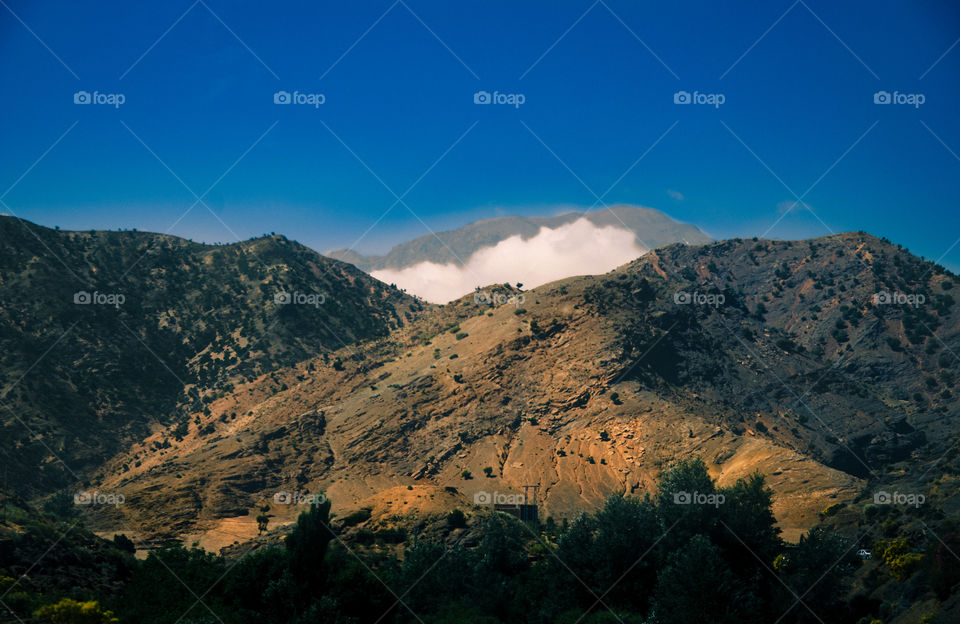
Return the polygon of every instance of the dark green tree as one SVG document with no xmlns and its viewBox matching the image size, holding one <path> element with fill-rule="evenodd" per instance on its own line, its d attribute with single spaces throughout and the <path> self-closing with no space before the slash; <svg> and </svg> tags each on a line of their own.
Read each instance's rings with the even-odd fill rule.
<svg viewBox="0 0 960 624">
<path fill-rule="evenodd" d="M 288 536 L 285 543 L 288 556 L 288 564 L 289 570 L 297 586 L 297 599 L 304 608 L 314 599 L 319 599 L 324 593 L 325 569 L 324 563 L 330 540 L 335 536 L 329 524 L 330 501 L 325 501 L 311 505 L 308 511 L 301 513 L 294 529 Z"/>
<path fill-rule="evenodd" d="M 718 508 L 721 522 L 715 542 L 724 549 L 728 564 L 743 578 L 748 572 L 761 576 L 768 575 L 773 561 L 782 550 L 782 542 L 772 509 L 773 492 L 765 486 L 765 477 L 758 472 L 745 479 L 740 479 L 731 487 L 718 490 L 724 497 L 724 503 Z"/>
<path fill-rule="evenodd" d="M 842 536 L 831 534 L 820 527 L 815 527 L 802 537 L 796 548 L 787 555 L 787 562 L 780 573 L 795 595 L 803 597 L 803 604 L 797 603 L 795 597 L 784 589 L 778 604 L 782 605 L 780 612 L 790 609 L 789 617 L 784 620 L 795 622 L 840 621 L 836 616 L 843 613 L 843 598 L 848 587 L 844 580 L 859 565 L 855 554 L 856 546 Z"/>
<path fill-rule="evenodd" d="M 704 498 L 717 494 L 715 486 L 702 459 L 697 457 L 689 460 L 681 460 L 675 463 L 661 475 L 655 500 L 662 530 L 666 535 L 662 541 L 662 546 L 665 552 L 673 551 L 684 545 L 695 535 L 716 535 L 719 524 L 719 505 L 702 502 Z"/>
<path fill-rule="evenodd" d="M 719 548 L 710 543 L 709 539 L 702 535 L 695 535 L 688 544 L 668 557 L 667 564 L 659 576 L 655 591 L 653 613 L 658 624 L 736 624 L 750 620 L 745 618 L 745 607 L 737 578 L 730 570 L 723 558 Z"/>
<path fill-rule="evenodd" d="M 262 622 L 266 624 L 280 624 L 292 620 L 295 615 L 295 590 L 293 577 L 288 568 L 287 553 L 283 548 L 271 547 L 250 554 L 242 558 L 230 572 L 224 582 L 224 593 L 229 596 L 242 621 L 247 622 Z"/>
<path fill-rule="evenodd" d="M 645 609 L 650 592 L 655 581 L 658 555 L 654 548 L 662 534 L 655 509 L 651 501 L 632 497 L 612 496 L 596 515 L 596 531 L 592 548 L 597 565 L 595 577 L 596 590 L 608 604 L 639 610 Z"/>
</svg>

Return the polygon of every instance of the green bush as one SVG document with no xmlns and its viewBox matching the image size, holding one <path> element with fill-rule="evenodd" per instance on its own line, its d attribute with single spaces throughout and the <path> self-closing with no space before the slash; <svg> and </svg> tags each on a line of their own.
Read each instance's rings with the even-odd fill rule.
<svg viewBox="0 0 960 624">
<path fill-rule="evenodd" d="M 903 538 L 894 538 L 887 540 L 882 540 L 877 543 L 874 550 L 882 564 L 887 567 L 894 578 L 901 582 L 906 581 L 918 567 L 923 558 L 923 554 L 911 552 L 908 542 Z"/>
<path fill-rule="evenodd" d="M 38 622 L 52 624 L 112 624 L 120 621 L 110 611 L 103 611 L 97 601 L 79 602 L 65 597 L 58 603 L 44 606 L 34 612 L 34 616 Z"/>
<path fill-rule="evenodd" d="M 372 510 L 368 508 L 362 508 L 349 514 L 342 519 L 344 526 L 354 526 L 363 523 L 370 519 Z"/>
<path fill-rule="evenodd" d="M 446 521 L 447 525 L 452 528 L 462 528 L 466 526 L 466 517 L 463 511 L 459 509 L 455 509 L 447 514 Z"/>
</svg>

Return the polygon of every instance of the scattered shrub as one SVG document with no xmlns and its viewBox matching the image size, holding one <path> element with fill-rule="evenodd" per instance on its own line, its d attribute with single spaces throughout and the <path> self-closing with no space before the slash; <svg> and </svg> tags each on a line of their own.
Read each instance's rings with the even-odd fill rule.
<svg viewBox="0 0 960 624">
<path fill-rule="evenodd" d="M 342 519 L 344 526 L 354 526 L 363 523 L 370 519 L 372 510 L 369 508 L 362 508 L 349 514 Z"/>
<path fill-rule="evenodd" d="M 466 515 L 459 509 L 455 509 L 448 513 L 446 519 L 447 525 L 451 528 L 462 528 L 466 526 Z"/>
</svg>

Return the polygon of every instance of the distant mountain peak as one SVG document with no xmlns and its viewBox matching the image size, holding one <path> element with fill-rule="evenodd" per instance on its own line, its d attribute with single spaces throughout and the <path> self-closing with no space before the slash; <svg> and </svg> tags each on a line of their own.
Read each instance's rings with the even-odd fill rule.
<svg viewBox="0 0 960 624">
<path fill-rule="evenodd" d="M 390 282 L 430 301 L 442 303 L 463 295 L 484 282 L 524 281 L 533 286 L 573 275 L 604 273 L 653 249 L 672 243 L 701 244 L 710 242 L 711 238 L 692 225 L 683 224 L 656 210 L 638 206 L 618 205 L 608 208 L 589 211 L 571 211 L 556 216 L 536 217 L 509 216 L 476 221 L 455 230 L 425 235 L 397 246 L 384 256 L 366 256 L 352 250 L 334 250 L 328 256 L 350 263 L 384 281 Z"/>
<path fill-rule="evenodd" d="M 424 235 L 393 247 L 386 255 L 365 255 L 350 249 L 337 249 L 324 254 L 329 257 L 350 263 L 367 272 L 385 268 L 400 269 L 425 261 L 441 264 L 456 263 L 459 258 L 465 260 L 481 248 L 491 246 L 511 236 L 518 235 L 525 240 L 532 238 L 544 227 L 552 229 L 583 218 L 600 227 L 607 226 L 619 227 L 634 232 L 639 245 L 649 250 L 673 242 L 684 242 L 688 244 L 702 244 L 712 241 L 710 237 L 694 226 L 677 221 L 656 209 L 630 205 L 617 205 L 612 207 L 589 211 L 571 211 L 555 216 L 514 216 L 496 217 L 473 222 L 456 229 Z"/>
</svg>

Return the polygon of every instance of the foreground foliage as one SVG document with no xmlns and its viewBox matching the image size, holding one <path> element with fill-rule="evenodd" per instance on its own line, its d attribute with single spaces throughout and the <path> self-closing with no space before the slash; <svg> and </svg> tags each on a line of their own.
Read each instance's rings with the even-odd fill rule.
<svg viewBox="0 0 960 624">
<path fill-rule="evenodd" d="M 771 512 L 772 494 L 759 473 L 722 489 L 710 478 L 702 460 L 679 462 L 662 475 L 657 494 L 643 498 L 614 496 L 600 510 L 559 526 L 550 519 L 541 526 L 526 525 L 505 514 L 470 514 L 467 523 L 444 524 L 445 540 L 409 538 L 400 550 L 381 541 L 371 545 L 345 539 L 331 523 L 330 502 L 309 507 L 282 544 L 229 558 L 178 546 L 155 550 L 142 562 L 129 559 L 132 571 L 110 595 L 26 596 L 25 584 L 4 576 L 3 586 L 15 603 L 32 606 L 33 621 L 70 624 L 125 622 L 148 624 L 295 624 L 373 622 L 440 624 L 460 622 L 594 624 L 617 622 L 646 624 L 887 622 L 891 605 L 870 598 L 871 587 L 860 592 L 857 585 L 901 584 L 917 597 L 926 586 L 945 599 L 960 580 L 960 568 L 938 550 L 933 558 L 913 551 L 909 541 L 901 537 L 877 540 L 873 559 L 865 568 L 855 554 L 859 543 L 818 527 L 793 546 L 782 543 Z"/>
</svg>

